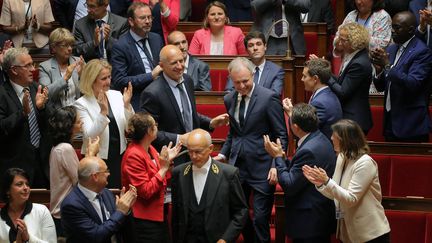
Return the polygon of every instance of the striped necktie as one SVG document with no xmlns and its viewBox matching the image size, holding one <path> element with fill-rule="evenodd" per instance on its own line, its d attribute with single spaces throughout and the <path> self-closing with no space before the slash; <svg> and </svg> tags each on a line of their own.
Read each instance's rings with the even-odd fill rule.
<svg viewBox="0 0 432 243">
<path fill-rule="evenodd" d="M 32 102 L 31 96 L 29 96 L 29 100 L 30 112 L 28 115 L 29 126 L 30 130 L 30 141 L 32 145 L 36 148 L 40 147 L 39 146 L 40 138 L 41 137 L 38 125 L 35 109 Z M 23 89 L 23 92 L 29 92 L 30 95 L 30 91 L 28 87 L 27 87 Z"/>
</svg>

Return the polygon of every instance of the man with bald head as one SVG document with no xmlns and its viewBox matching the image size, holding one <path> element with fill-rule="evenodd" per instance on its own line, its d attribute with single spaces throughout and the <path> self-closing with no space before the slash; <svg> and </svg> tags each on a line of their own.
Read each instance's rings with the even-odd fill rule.
<svg viewBox="0 0 432 243">
<path fill-rule="evenodd" d="M 171 142 L 176 143 L 181 142 L 186 146 L 188 133 L 195 128 L 202 128 L 206 130 L 212 130 L 219 126 L 227 124 L 228 120 L 228 114 L 223 114 L 211 119 L 196 112 L 196 108 L 193 82 L 189 76 L 184 74 L 184 58 L 182 52 L 177 46 L 171 45 L 164 46 L 160 53 L 160 60 L 159 64 L 163 70 L 162 74 L 143 91 L 141 95 L 140 110 L 150 113 L 158 124 L 159 129 L 156 140 L 153 143 L 157 150 L 161 149 L 163 145 L 167 145 Z M 183 155 L 174 160 L 176 165 L 189 161 L 187 154 Z"/>
<path fill-rule="evenodd" d="M 171 44 L 176 46 L 182 51 L 183 57 L 185 61 L 185 68 L 184 73 L 189 75 L 192 79 L 194 83 L 194 89 L 198 91 L 210 91 L 212 87 L 211 84 L 209 70 L 209 66 L 204 62 L 192 56 L 188 52 L 188 42 L 185 35 L 180 31 L 172 31 L 167 37 L 168 44 Z"/>
<path fill-rule="evenodd" d="M 210 155 L 214 147 L 212 143 L 210 134 L 206 131 L 201 129 L 196 129 L 190 132 L 187 141 L 189 154 L 191 162 L 183 164 L 174 168 L 172 174 L 172 194 L 173 200 L 172 219 L 173 241 L 178 242 L 198 243 L 211 242 L 223 243 L 228 242 L 235 242 L 243 227 L 247 218 L 248 210 L 245 198 L 243 193 L 238 175 L 238 169 L 233 166 L 213 160 Z"/>
<path fill-rule="evenodd" d="M 384 134 L 386 141 L 395 142 L 427 142 L 429 139 L 429 135 L 431 124 L 428 109 L 429 98 L 431 90 L 431 84 L 430 80 L 432 56 L 431 52 L 423 41 L 414 35 L 417 27 L 415 16 L 411 12 L 405 11 L 396 14 L 392 20 L 392 36 L 394 43 L 385 50 L 381 49 L 371 51 L 371 59 L 374 64 L 376 72 L 374 79 L 374 84 L 378 91 L 385 91 L 384 114 Z"/>
<path fill-rule="evenodd" d="M 105 188 L 107 184 L 107 179 L 110 174 L 107 166 L 103 160 L 97 157 L 86 157 L 80 161 L 78 172 L 78 183 L 66 197 L 61 204 L 61 219 L 67 238 L 67 242 L 75 243 L 90 242 L 112 242 L 113 239 L 117 242 L 122 242 L 122 233 L 125 229 L 124 225 L 128 214 L 137 197 L 136 189 L 131 185 L 129 191 L 125 192 L 125 188 L 123 188 L 120 195 L 115 198 L 112 192 Z"/>
</svg>

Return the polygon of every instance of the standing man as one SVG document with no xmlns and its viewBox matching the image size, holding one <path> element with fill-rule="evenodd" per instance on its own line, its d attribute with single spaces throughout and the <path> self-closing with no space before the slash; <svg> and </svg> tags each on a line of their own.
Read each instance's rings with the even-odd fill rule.
<svg viewBox="0 0 432 243">
<path fill-rule="evenodd" d="M 185 62 L 185 68 L 184 73 L 189 75 L 192 79 L 194 83 L 194 89 L 198 91 L 211 91 L 211 84 L 209 70 L 209 66 L 204 62 L 188 54 L 188 42 L 185 36 L 182 32 L 178 31 L 173 31 L 167 36 L 168 43 L 177 46 L 182 52 Z"/>
<path fill-rule="evenodd" d="M 373 80 L 377 90 L 385 92 L 384 113 L 384 135 L 386 141 L 397 142 L 428 142 L 431 123 L 428 108 L 431 85 L 430 81 L 432 55 L 425 43 L 414 35 L 417 26 L 415 17 L 411 12 L 405 11 L 397 14 L 393 17 L 392 24 L 392 37 L 395 44 L 390 45 L 387 50 L 379 49 L 371 52 L 372 60 L 377 74 Z"/>
<path fill-rule="evenodd" d="M 229 75 L 233 82 L 235 90 L 224 96 L 224 100 L 225 106 L 230 118 L 230 130 L 227 138 L 221 150 L 219 155 L 215 157 L 216 160 L 227 161 L 231 164 L 239 168 L 240 174 L 240 179 L 247 202 L 250 202 L 249 197 L 253 195 L 252 203 L 253 211 L 253 220 L 249 219 L 243 232 L 245 242 L 270 242 L 270 236 L 269 221 L 273 204 L 275 185 L 277 182 L 277 173 L 271 156 L 265 152 L 263 145 L 263 134 L 269 134 L 272 139 L 280 138 L 284 149 L 286 149 L 287 141 L 287 132 L 281 103 L 277 94 L 270 90 L 257 85 L 253 81 L 254 64 L 244 57 L 236 57 L 228 66 Z"/>
<path fill-rule="evenodd" d="M 78 183 L 66 197 L 61 204 L 61 219 L 67 238 L 67 242 L 73 243 L 94 242 L 101 242 L 105 243 L 112 242 L 122 242 L 122 238 L 128 237 L 123 234 L 126 229 L 126 219 L 131 207 L 134 203 L 137 196 L 136 190 L 132 185 L 126 193 L 124 187 L 123 188 L 120 195 L 115 198 L 112 192 L 105 188 L 107 184 L 107 179 L 110 174 L 107 166 L 103 160 L 97 157 L 86 157 L 80 161 L 78 172 Z"/>
<path fill-rule="evenodd" d="M 270 155 L 275 158 L 276 167 L 278 172 L 278 180 L 284 192 L 286 215 L 286 230 L 287 234 L 293 241 L 293 243 L 331 243 L 331 234 L 335 231 L 334 203 L 316 190 L 314 185 L 305 178 L 302 171 L 302 166 L 307 165 L 312 167 L 316 166 L 324 169 L 329 176 L 333 175 L 336 162 L 336 157 L 331 142 L 318 129 L 318 118 L 315 110 L 313 106 L 302 103 L 294 106 L 290 120 L 292 133 L 299 138 L 298 147 L 291 161 L 285 161 L 285 154 L 279 139 L 277 139 L 277 143 L 271 142 L 267 135 L 264 136 L 264 140 L 265 148 Z"/>
<path fill-rule="evenodd" d="M 432 48 L 432 33 L 431 29 L 432 21 L 432 0 L 428 0 L 428 2 L 427 6 L 423 9 L 419 10 L 419 25 L 416 32 L 416 36 L 417 36 L 425 42 L 430 49 Z"/>
<path fill-rule="evenodd" d="M 256 16 L 256 20 L 253 24 L 252 29 L 263 32 L 268 39 L 267 52 L 268 55 L 286 55 L 287 45 L 287 38 L 290 38 L 290 42 L 296 55 L 306 55 L 306 48 L 303 28 L 300 17 L 300 13 L 307 13 L 311 5 L 311 0 L 251 0 L 251 5 Z M 285 21 L 276 22 L 282 19 L 288 21 L 289 27 Z"/>
<path fill-rule="evenodd" d="M 212 143 L 210 133 L 201 129 L 196 129 L 191 132 L 187 140 L 189 154 L 192 162 L 183 164 L 174 168 L 172 173 L 172 188 L 173 196 L 172 222 L 173 238 L 174 242 L 185 242 L 189 243 L 210 242 L 224 243 L 231 242 L 235 242 L 240 233 L 247 219 L 248 210 L 238 175 L 238 169 L 233 166 L 210 159 L 210 155 L 214 147 Z"/>
<path fill-rule="evenodd" d="M 284 77 L 285 73 L 283 69 L 279 66 L 272 62 L 266 60 L 265 55 L 267 48 L 266 40 L 264 34 L 258 31 L 251 31 L 245 36 L 244 40 L 245 46 L 251 61 L 255 65 L 254 70 L 254 83 L 260 85 L 273 91 L 280 96 L 282 95 L 284 83 Z M 232 80 L 228 79 L 225 89 L 225 91 L 232 91 L 234 88 Z"/>
<path fill-rule="evenodd" d="M 25 170 L 29 175 L 31 184 L 36 188 L 45 188 L 48 186 L 49 166 L 44 155 L 47 155 L 51 149 L 49 144 L 46 140 L 47 122 L 49 115 L 49 107 L 45 106 L 48 100 L 48 89 L 34 83 L 32 72 L 35 70 L 33 61 L 26 48 L 10 48 L 5 53 L 3 59 L 2 68 L 7 74 L 8 79 L 0 87 L 0 144 L 0 174 L 12 167 L 18 167 Z"/>
<path fill-rule="evenodd" d="M 127 14 L 130 30 L 124 35 L 120 39 L 113 47 L 111 60 L 113 80 L 112 88 L 122 91 L 131 81 L 133 88 L 133 94 L 131 103 L 135 111 L 139 109 L 139 99 L 141 93 L 153 80 L 157 78 L 162 70 L 159 64 L 159 53 L 163 45 L 163 39 L 157 34 L 150 32 L 153 19 L 149 5 L 139 2 L 134 2 L 129 8 Z"/>
<path fill-rule="evenodd" d="M 109 0 L 86 0 L 87 9 L 88 15 L 80 19 L 75 23 L 74 34 L 76 41 L 76 50 L 75 50 L 77 57 L 82 55 L 87 62 L 95 58 L 109 59 L 111 54 L 111 50 L 114 43 L 123 34 L 127 31 L 128 27 L 126 19 L 107 11 L 107 8 L 109 4 Z"/>
<path fill-rule="evenodd" d="M 193 82 L 189 76 L 184 74 L 184 60 L 183 55 L 179 48 L 173 45 L 168 45 L 161 49 L 160 58 L 160 66 L 164 69 L 159 78 L 153 82 L 142 92 L 141 97 L 140 110 L 150 113 L 158 124 L 158 129 L 157 137 L 153 144 L 159 152 L 163 145 L 167 145 L 172 141 L 174 145 L 181 141 L 183 145 L 187 145 L 187 138 L 190 131 L 197 128 L 202 128 L 206 130 L 212 130 L 217 127 L 228 123 L 228 114 L 222 114 L 212 119 L 197 113 L 193 86 Z M 189 157 L 185 154 L 174 160 L 176 165 L 189 161 Z"/>
</svg>

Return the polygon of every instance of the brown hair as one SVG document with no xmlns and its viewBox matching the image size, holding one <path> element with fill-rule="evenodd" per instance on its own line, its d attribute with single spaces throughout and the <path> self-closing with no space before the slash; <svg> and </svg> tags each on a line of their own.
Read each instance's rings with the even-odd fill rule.
<svg viewBox="0 0 432 243">
<path fill-rule="evenodd" d="M 359 125 L 354 121 L 347 119 L 343 119 L 332 125 L 332 129 L 334 134 L 339 138 L 340 142 L 340 153 L 342 153 L 347 160 L 356 160 L 363 155 L 369 153 L 370 150 L 363 132 Z"/>
<path fill-rule="evenodd" d="M 207 20 L 207 18 L 210 8 L 214 6 L 222 9 L 223 10 L 226 17 L 225 25 L 226 24 L 230 24 L 230 21 L 228 16 L 228 12 L 226 6 L 222 2 L 216 1 L 214 1 L 209 4 L 208 5 L 205 10 L 205 14 L 203 22 L 203 27 L 204 29 L 208 29 L 209 28 L 209 24 Z"/>
</svg>

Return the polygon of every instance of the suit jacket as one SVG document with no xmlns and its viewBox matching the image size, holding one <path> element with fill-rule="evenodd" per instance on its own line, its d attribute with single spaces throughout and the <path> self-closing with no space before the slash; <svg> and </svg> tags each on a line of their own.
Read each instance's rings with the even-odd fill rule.
<svg viewBox="0 0 432 243">
<path fill-rule="evenodd" d="M 37 83 L 29 84 L 30 94 L 35 112 L 41 137 L 39 150 L 36 150 L 30 141 L 30 131 L 28 118 L 23 115 L 23 106 L 9 80 L 0 87 L 0 138 L 2 146 L 0 146 L 0 173 L 3 174 L 8 168 L 17 167 L 24 169 L 29 174 L 31 183 L 36 170 L 45 173 L 46 178 L 49 178 L 49 169 L 48 158 L 51 148 L 47 134 L 47 123 L 51 110 L 48 104 L 41 110 L 36 109 L 35 96 L 37 89 Z"/>
<path fill-rule="evenodd" d="M 306 48 L 304 36 L 303 32 L 303 28 L 300 17 L 300 13 L 304 13 L 308 12 L 311 5 L 311 0 L 285 0 L 285 11 L 286 19 L 289 23 L 290 32 L 289 33 L 290 38 L 294 51 L 298 55 L 304 55 L 306 52 Z M 253 24 L 252 29 L 260 31 L 265 34 L 268 39 L 267 32 L 270 30 L 274 21 L 274 13 L 275 5 L 278 0 L 252 0 L 251 3 L 252 8 L 256 15 L 256 20 Z"/>
<path fill-rule="evenodd" d="M 286 214 L 286 227 L 288 236 L 292 238 L 309 238 L 321 236 L 330 236 L 335 228 L 334 203 L 326 198 L 317 191 L 314 185 L 307 180 L 303 174 L 302 169 L 303 165 L 315 166 L 323 168 L 329 176 L 333 175 L 336 163 L 336 156 L 331 143 L 324 134 L 317 130 L 317 131 L 310 133 L 297 149 L 291 161 L 286 162 L 280 157 L 276 158 L 276 165 L 279 183 L 284 191 Z"/>
<path fill-rule="evenodd" d="M 253 20 L 252 15 L 252 11 L 251 7 L 250 0 L 238 0 L 234 1 L 228 0 L 224 0 L 226 1 L 221 1 L 225 4 L 228 11 L 228 16 L 230 16 L 230 21 L 232 22 L 247 21 L 251 21 Z"/>
<path fill-rule="evenodd" d="M 112 69 L 112 88 L 121 91 L 127 86 L 129 81 L 133 84 L 133 94 L 131 103 L 135 110 L 139 110 L 139 101 L 141 92 L 153 81 L 152 74 L 150 73 L 146 73 L 145 68 L 137 48 L 135 41 L 129 31 L 120 38 L 113 46 L 111 59 Z M 151 32 L 148 35 L 148 42 L 151 48 L 151 52 L 155 64 L 159 64 L 159 53 L 163 46 L 163 42 L 160 36 Z"/>
<path fill-rule="evenodd" d="M 372 79 L 372 68 L 367 49 L 363 49 L 357 53 L 347 65 L 337 79 L 330 78 L 328 85 L 338 97 L 342 106 L 343 116 L 344 119 L 350 119 L 356 121 L 366 133 L 370 130 L 373 125 L 369 101 L 369 89 Z"/>
<path fill-rule="evenodd" d="M 117 242 L 120 242 L 120 230 L 126 218 L 120 211 L 116 210 L 116 206 L 113 193 L 107 189 L 104 189 L 100 194 L 104 202 L 105 208 L 110 214 L 110 218 L 103 223 L 95 209 L 88 199 L 76 185 L 69 194 L 65 198 L 61 204 L 61 220 L 63 228 L 66 234 L 68 243 L 76 243 L 89 242 L 106 243 L 111 242 L 111 237 L 116 234 L 117 238 Z"/>
<path fill-rule="evenodd" d="M 409 9 L 416 17 L 417 23 L 419 23 L 420 16 L 419 14 L 419 10 L 425 9 L 427 6 L 427 0 L 410 0 L 409 3 Z"/>
<path fill-rule="evenodd" d="M 92 59 L 100 57 L 99 48 L 94 46 L 94 36 L 96 25 L 95 20 L 89 18 L 88 15 L 76 21 L 75 26 L 74 32 L 74 36 L 76 40 L 76 45 L 75 54 L 78 56 L 82 55 L 87 62 Z M 110 59 L 112 46 L 118 40 L 120 36 L 124 34 L 129 28 L 127 21 L 125 18 L 114 14 L 108 11 L 108 25 L 110 25 L 111 30 L 109 35 L 110 35 L 105 45 L 108 60 Z"/>
<path fill-rule="evenodd" d="M 243 55 L 247 54 L 243 41 L 244 39 L 244 34 L 240 28 L 227 25 L 225 25 L 224 30 L 223 51 L 223 55 Z M 211 39 L 211 33 L 209 28 L 207 29 L 200 29 L 195 32 L 189 46 L 189 53 L 195 55 L 210 55 Z"/>
<path fill-rule="evenodd" d="M 43 85 L 48 87 L 49 91 L 49 101 L 53 106 L 54 108 L 58 108 L 62 107 L 61 98 L 60 94 L 65 91 L 68 86 L 65 81 L 61 75 L 60 67 L 59 66 L 57 60 L 53 57 L 39 64 L 39 83 Z M 79 77 L 76 68 L 72 73 L 72 80 L 75 86 L 75 99 L 78 99 L 80 97 L 79 82 Z M 72 56 L 69 59 L 69 63 L 71 64 L 75 62 L 80 58 Z"/>
<path fill-rule="evenodd" d="M 334 33 L 334 27 L 335 23 L 334 20 L 334 16 L 330 0 L 321 0 L 319 1 L 314 1 L 311 5 L 308 13 L 307 22 L 325 22 L 327 23 L 327 27 L 328 33 Z"/>
<path fill-rule="evenodd" d="M 254 89 L 251 96 L 247 110 L 243 129 L 234 117 L 235 109 L 237 103 L 238 91 L 232 91 L 224 97 L 225 106 L 230 118 L 230 128 L 229 133 L 220 153 L 226 156 L 230 164 L 235 165 L 239 158 L 246 162 L 249 168 L 248 175 L 240 178 L 244 183 L 244 181 L 248 183 L 257 190 L 266 193 L 272 192 L 273 187 L 269 185 L 267 178 L 269 170 L 274 166 L 271 156 L 265 151 L 264 146 L 263 135 L 268 134 L 274 140 L 279 137 L 285 150 L 287 143 L 287 133 L 282 106 L 278 95 L 272 91 L 255 84 Z M 242 170 L 240 175 L 244 174 Z"/>
<path fill-rule="evenodd" d="M 331 126 L 342 118 L 343 114 L 340 102 L 336 95 L 332 92 L 330 88 L 326 88 L 321 90 L 318 94 L 314 95 L 309 103 L 311 105 L 315 107 L 317 111 L 317 115 L 319 119 L 319 130 L 330 139 L 332 134 Z"/>
<path fill-rule="evenodd" d="M 212 87 L 211 80 L 210 82 L 209 65 L 204 62 L 190 55 L 189 56 L 189 62 L 187 70 L 187 74 L 191 77 L 194 83 L 194 89 L 200 91 L 211 91 Z"/>
<path fill-rule="evenodd" d="M 53 0 L 53 11 L 55 19 L 60 23 L 60 25 L 72 31 L 75 17 L 76 8 L 79 0 Z M 110 0 L 109 3 L 110 8 L 110 12 L 120 16 L 126 16 L 126 12 L 128 8 L 132 1 L 130 0 Z"/>
<path fill-rule="evenodd" d="M 232 166 L 212 160 L 206 183 L 207 191 L 205 214 L 205 234 L 209 242 L 215 242 L 220 239 L 224 239 L 227 242 L 235 242 L 246 222 L 248 215 L 248 208 L 238 176 L 238 169 Z M 173 168 L 172 187 L 172 200 L 173 198 L 172 218 L 173 242 L 184 242 L 188 225 L 189 201 L 197 198 L 190 198 L 189 186 L 193 183 L 192 172 L 192 163 L 187 163 Z"/>
<path fill-rule="evenodd" d="M 148 86 L 141 94 L 140 111 L 145 111 L 151 114 L 158 124 L 159 131 L 158 132 L 157 137 L 153 144 L 159 152 L 163 145 L 167 145 L 171 142 L 176 143 L 178 135 L 186 133 L 180 108 L 170 87 L 164 76 L 161 74 L 157 79 Z M 206 130 L 210 130 L 210 118 L 209 118 L 198 113 L 196 109 L 195 99 L 193 86 L 193 82 L 188 75 L 183 75 L 186 89 L 192 109 L 193 129 L 202 128 Z M 175 164 L 187 162 L 188 158 L 186 155 L 175 159 Z"/>
<path fill-rule="evenodd" d="M 154 147 L 150 146 L 149 153 L 139 144 L 132 141 L 124 154 L 121 166 L 121 172 L 122 186 L 128 188 L 130 184 L 136 187 L 138 196 L 137 199 L 132 208 L 134 217 L 141 219 L 162 222 L 164 221 L 164 195 L 166 187 L 166 177 L 162 179 L 158 172 L 160 168 L 158 153 Z"/>
<path fill-rule="evenodd" d="M 2 7 L 0 21 L 0 25 L 9 26 L 23 26 L 25 23 L 25 11 L 24 13 L 25 6 L 23 1 L 5 0 Z M 48 0 L 41 0 L 37 1 L 32 1 L 31 8 L 31 12 L 32 16 L 36 15 L 36 17 L 39 23 L 49 23 L 54 22 L 54 18 L 52 13 L 50 1 Z M 48 42 L 48 36 L 32 29 L 32 37 L 36 47 L 41 48 L 45 46 Z M 24 34 L 22 31 L 21 33 L 13 35 L 11 37 L 15 47 L 21 47 L 24 39 Z"/>
<path fill-rule="evenodd" d="M 348 160 L 345 165 L 341 153 L 337 159 L 335 171 L 332 179 L 328 183 L 327 185 L 317 189 L 330 199 L 335 200 L 335 204 L 340 206 L 340 210 L 344 213 L 344 222 L 347 233 L 347 235 L 344 234 L 345 231 L 341 231 L 340 239 L 344 242 L 367 242 L 390 231 L 389 223 L 385 215 L 384 209 L 381 203 L 382 198 L 378 172 L 378 168 L 377 164 L 369 155 L 365 154 L 355 161 Z M 338 220 L 338 224 L 342 223 Z"/>
<path fill-rule="evenodd" d="M 418 38 L 414 37 L 409 43 L 396 64 L 377 79 L 373 80 L 375 85 L 379 91 L 385 91 L 385 103 L 390 89 L 390 94 L 391 110 L 389 119 L 391 119 L 392 129 L 393 134 L 397 137 L 403 138 L 428 134 L 430 130 L 431 121 L 429 115 L 429 98 L 432 86 L 430 80 L 432 56 L 430 49 Z M 398 45 L 393 44 L 387 48 L 390 63 L 393 64 L 399 47 Z"/>
<path fill-rule="evenodd" d="M 260 85 L 275 92 L 277 94 L 281 96 L 283 91 L 284 78 L 285 72 L 281 67 L 274 63 L 270 61 L 266 60 L 265 63 L 259 82 L 259 86 Z M 229 78 L 225 87 L 225 91 L 230 91 L 234 90 L 233 82 L 232 82 L 231 78 Z"/>
</svg>

